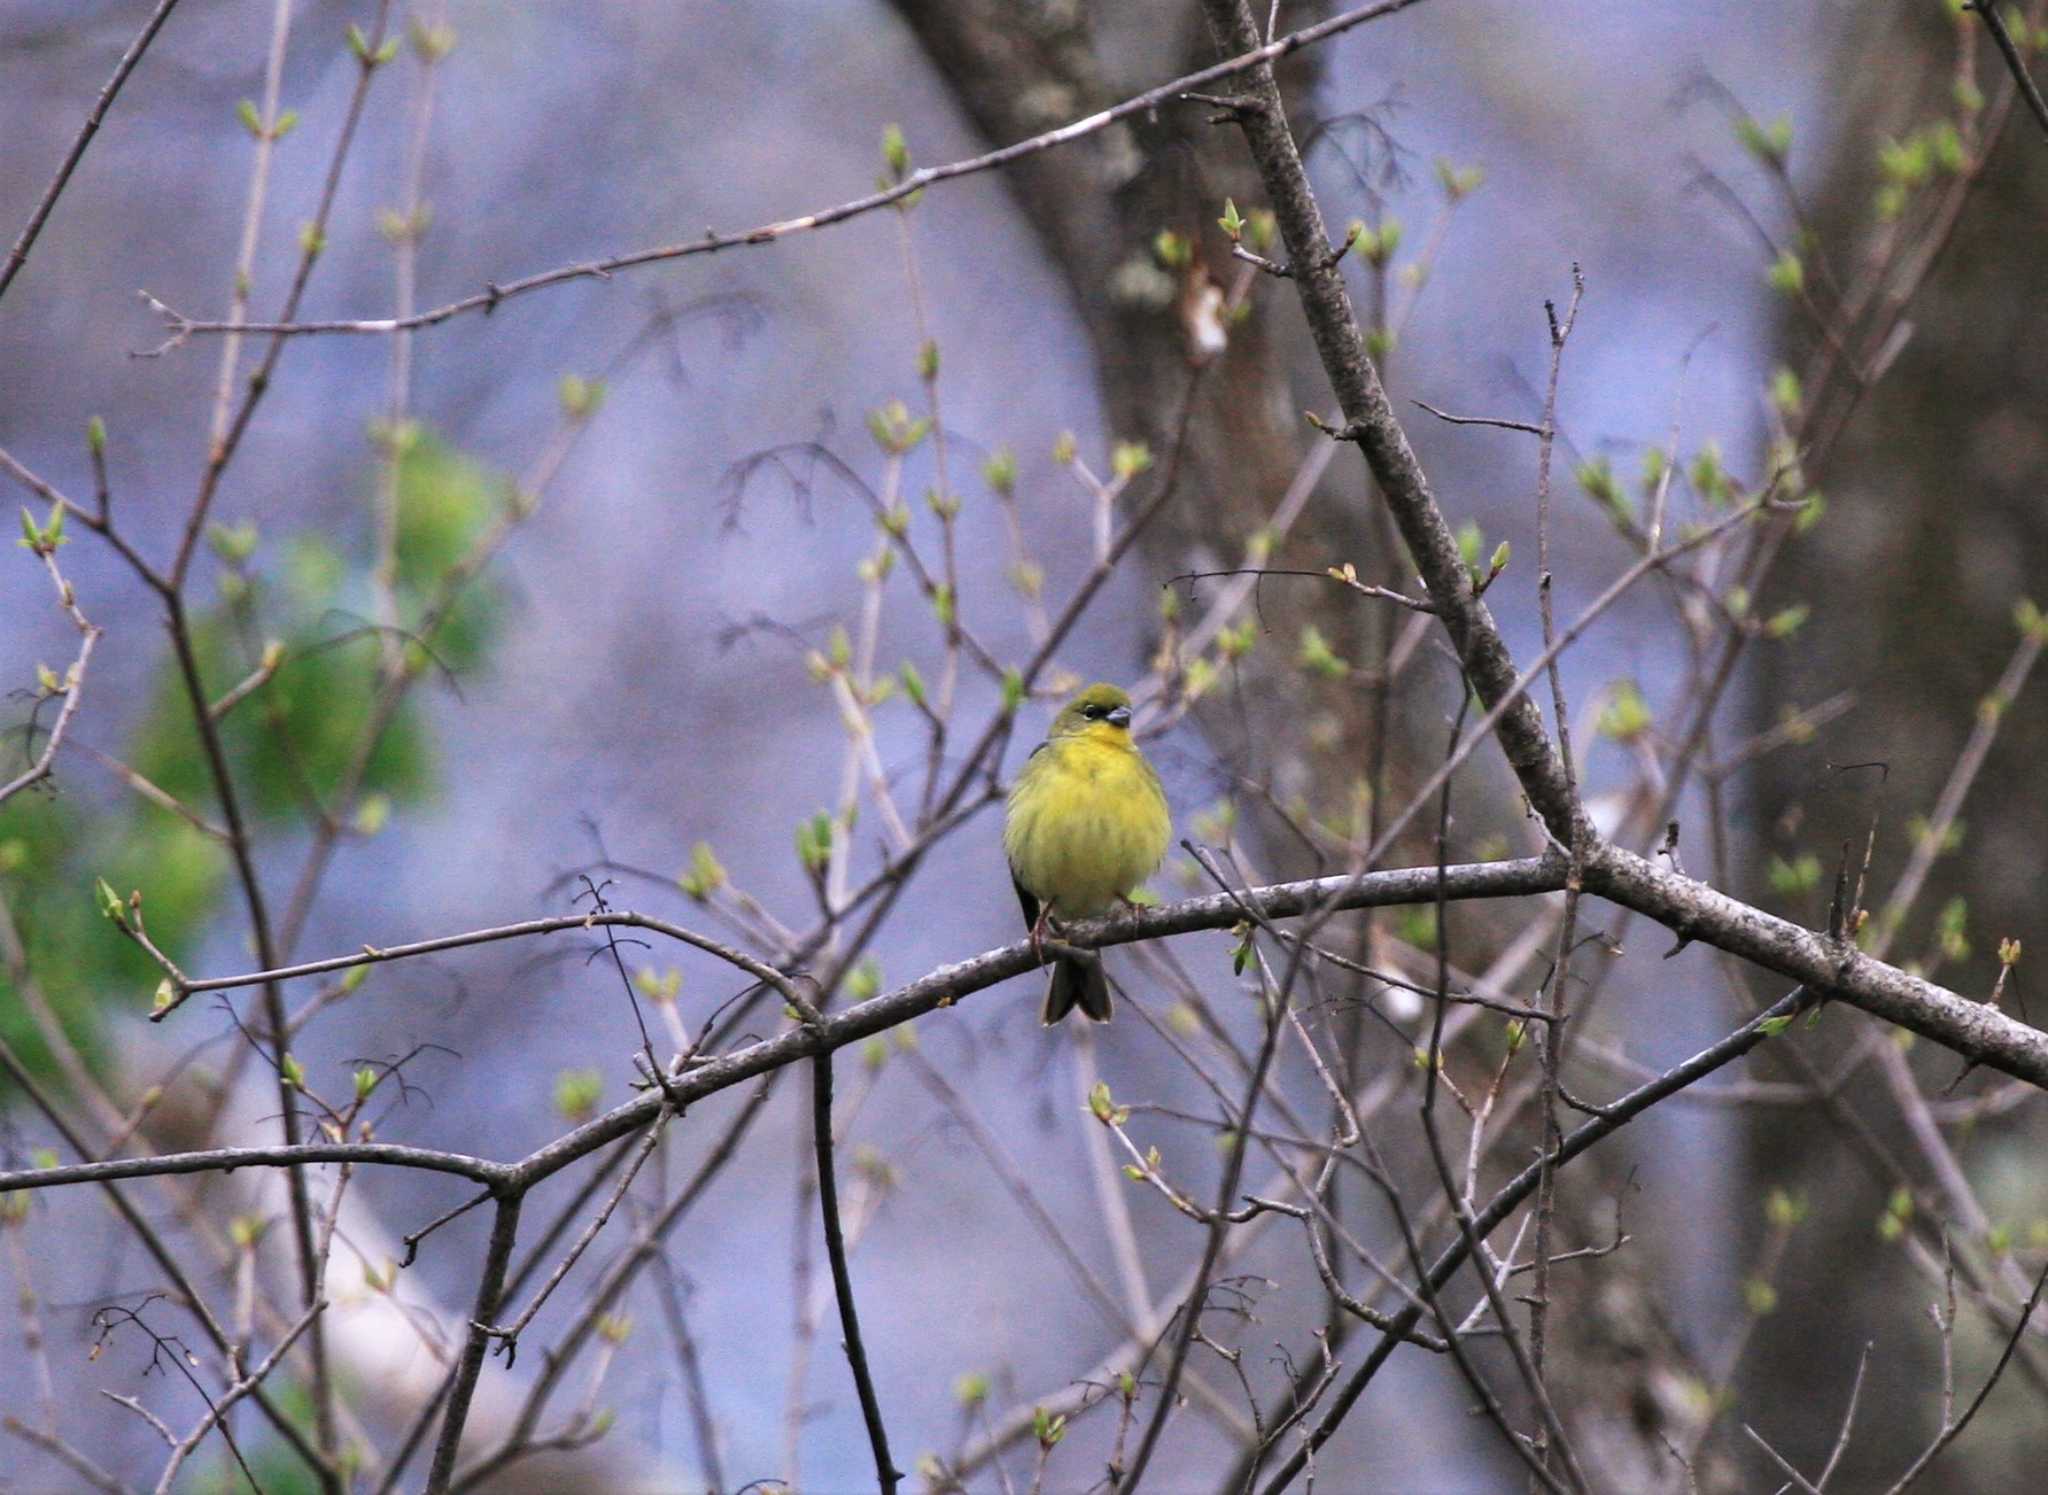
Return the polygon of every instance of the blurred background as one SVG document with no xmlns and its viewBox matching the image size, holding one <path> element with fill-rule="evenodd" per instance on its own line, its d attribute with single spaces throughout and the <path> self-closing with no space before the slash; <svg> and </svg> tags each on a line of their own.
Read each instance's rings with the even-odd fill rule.
<svg viewBox="0 0 2048 1495">
<path fill-rule="evenodd" d="M 1176 299 L 1204 255 L 1218 281 L 1239 273 L 1212 226 L 1224 197 L 1258 203 L 1235 138 L 1190 105 L 881 212 L 773 244 L 578 280 L 434 327 L 413 342 L 405 414 L 418 443 L 393 461 L 391 339 L 303 338 L 285 351 L 212 508 L 192 602 L 216 693 L 253 668 L 266 639 L 286 641 L 293 664 L 235 721 L 259 834 L 259 869 L 282 907 L 318 839 L 298 814 L 339 773 L 378 683 L 375 510 L 381 483 L 402 494 L 400 595 L 409 609 L 522 492 L 538 499 L 465 597 L 366 778 L 296 936 L 304 958 L 572 909 L 582 868 L 620 905 L 700 923 L 677 879 L 701 841 L 740 889 L 791 929 L 814 923 L 816 900 L 794 846 L 806 817 L 838 807 L 847 733 L 807 662 L 839 626 L 861 634 L 858 568 L 892 462 L 868 432 L 885 405 L 927 413 L 919 347 L 934 341 L 948 472 L 932 441 L 901 459 L 900 487 L 926 555 L 940 542 L 921 496 L 943 481 L 958 499 L 961 621 L 1003 666 L 1035 646 L 1034 611 L 1016 587 L 1021 535 L 1056 613 L 1094 556 L 1095 495 L 1055 448 L 1071 432 L 1079 460 L 1106 477 L 1115 441 L 1164 458 L 1189 385 Z M 1827 255 L 1844 266 L 1902 229 L 1872 212 L 1896 176 L 1883 153 L 2004 81 L 1939 4 L 1427 3 L 1289 60 L 1298 129 L 1332 223 L 1399 224 L 1383 275 L 1354 259 L 1353 296 L 1383 328 L 1388 385 L 1452 520 L 1516 559 L 1490 595 L 1525 662 L 1537 649 L 1534 441 L 1431 420 L 1411 403 L 1536 422 L 1549 365 L 1544 303 L 1586 293 L 1563 361 L 1552 566 L 1571 618 L 1634 558 L 1599 465 L 1635 493 L 1647 451 L 1768 478 L 1774 369 L 1803 366 Z M 374 77 L 303 308 L 307 317 L 387 315 L 417 171 L 417 305 L 546 268 L 799 215 L 875 186 L 890 124 L 915 165 L 979 153 L 1213 60 L 1197 11 L 1045 3 L 795 5 L 461 3 L 393 8 L 454 47 L 430 71 L 410 45 Z M 2016 641 L 2009 619 L 2043 549 L 2039 256 L 2047 168 L 2023 117 L 1995 150 L 1873 391 L 1844 408 L 1811 480 L 1827 513 L 1754 604 L 1808 610 L 1746 654 L 1714 727 L 1713 759 L 1803 709 L 1780 750 L 1681 795 L 1689 871 L 1816 924 L 1843 847 L 1879 823 L 1873 885 L 1888 889 Z M 1747 1423 L 1815 1469 L 1835 1438 L 1860 1354 L 1875 1344 L 1845 1486 L 1888 1482 L 1939 1426 L 1940 1341 L 1924 1311 L 1945 1226 L 1994 1284 L 2048 1247 L 2048 1201 L 2029 1162 L 2038 1106 L 1959 1111 L 1947 1135 L 1988 1215 L 1911 1208 L 1937 1198 L 1871 1064 L 1822 1102 L 1666 1106 L 1568 1187 L 1569 1244 L 1598 1243 L 1622 1201 L 1625 1249 L 1558 1287 L 1561 1403 L 1607 1469 L 1683 1486 L 1656 1450 L 1711 1410 L 1702 1481 L 1733 1488 L 1770 1478 Z M 844 1061 L 854 1267 L 897 1460 L 954 1455 L 1012 1409 L 1072 1392 L 1122 1338 L 1014 1201 L 928 1068 L 999 1141 L 1083 1258 L 1116 1279 L 1082 1097 L 1097 1076 L 1120 1098 L 1205 1114 L 1213 1103 L 1150 1025 L 1042 1032 L 1034 980 L 923 1020 L 902 1044 Z M 224 315 L 233 286 L 254 150 L 239 101 L 261 99 L 277 6 L 184 0 L 114 108 L 0 314 L 0 445 L 67 494 L 91 494 L 87 419 L 105 419 L 109 483 L 124 532 L 159 561 L 175 548 L 205 462 L 221 345 L 165 342 L 146 291 L 195 317 Z M 84 532 L 60 553 L 82 608 L 105 632 L 54 788 L 0 809 L 0 888 L 14 928 L 0 1031 L 61 1089 L 62 1068 L 21 1002 L 31 972 L 96 1075 L 129 1098 L 231 1074 L 231 1022 L 200 999 L 157 1028 L 142 1021 L 153 977 L 92 910 L 94 876 L 145 890 L 153 931 L 189 972 L 253 964 L 226 857 L 188 825 L 127 790 L 103 754 L 212 813 L 155 601 L 104 543 Z M 378 1133 L 511 1159 L 632 1093 L 633 1013 L 584 948 L 492 946 L 376 970 L 294 1047 L 316 1083 L 417 1051 Z M 726 1487 L 794 1477 L 805 1489 L 861 1488 L 869 1456 L 829 1312 L 806 1352 L 791 1326 L 812 1310 L 793 1282 L 816 1208 L 804 1192 L 808 1116 L 797 1084 L 767 1101 L 726 1172 L 666 1243 Z M 1314 870 L 1247 787 L 1334 821 L 1385 730 L 1386 800 L 1397 806 L 1443 751 L 1455 671 L 1429 644 L 1386 696 L 1301 666 L 1313 622 L 1340 657 L 1367 659 L 1402 619 L 1264 585 L 1230 620 L 1254 625 L 1251 652 L 1151 741 L 1183 834 L 1214 841 L 1233 803 L 1240 852 L 1262 874 Z M 1202 380 L 1173 501 L 1061 649 L 1007 761 L 1041 734 L 1063 682 L 1137 679 L 1152 668 L 1164 590 L 1198 618 L 1218 585 L 1168 578 L 1236 564 L 1323 440 L 1299 418 L 1329 409 L 1288 286 L 1263 280 Z M 1988 993 L 1998 941 L 2041 939 L 2043 710 L 2020 695 L 1894 957 Z M 124 1477 L 154 1476 L 156 1436 L 91 1389 L 195 1409 L 119 1339 L 89 1365 L 93 1311 L 159 1279 L 101 1202 L 42 1194 L 12 1233 L 40 1299 L 67 1432 Z M 1660 794 L 1697 659 L 1678 587 L 1640 588 L 1565 659 L 1587 789 L 1617 817 Z M 15 0 L 0 12 L 0 226 L 24 221 L 144 8 Z M 287 7 L 278 141 L 249 282 L 251 316 L 281 304 L 360 70 L 344 38 L 376 5 L 308 0 Z M 1318 1463 L 1326 1489 L 1489 1489 L 1517 1476 L 1433 1357 L 1404 1353 Z M 992 805 L 936 847 L 896 902 L 858 979 L 886 987 L 1017 937 Z M 603 1480 L 701 1488 L 706 1462 L 651 1278 L 628 1293 L 632 1317 L 590 1404 L 616 1413 Z M 1593 1035 L 1643 1065 L 1674 1062 L 1747 1010 L 1707 955 L 1637 929 L 1604 965 Z M 1248 1317 L 1233 1329 L 1262 1397 L 1286 1385 L 1277 1346 L 1308 1355 L 1320 1299 L 1292 1228 L 1268 1231 L 1240 1264 Z M 1342 454 L 1272 564 L 1334 565 L 1409 585 L 1361 472 Z M 2022 1363 L 1955 1453 L 1945 1488 L 2010 1488 L 2041 1456 L 2040 1386 Z M 386 1252 L 463 1196 L 427 1174 L 363 1172 L 337 1271 L 388 1272 Z M 77 640 L 26 554 L 0 565 L 0 681 L 28 690 Z M 480 1212 L 424 1244 L 394 1295 L 457 1333 L 487 1226 Z M 1462 777 L 1453 856 L 1538 850 L 1485 752 Z M 879 669 L 941 676 L 942 630 L 902 572 L 880 592 Z M 1153 1474 L 1161 1488 L 1212 1488 L 1236 1457 L 1218 1420 L 1180 1413 Z M 1165 1295 L 1200 1255 L 1202 1233 L 1152 1193 L 1131 1190 L 1151 1292 Z M 737 987 L 727 970 L 669 949 L 627 950 L 628 964 L 678 972 L 691 1031 Z M 877 754 L 894 782 L 924 773 L 927 737 L 900 689 L 876 708 Z M 691 1111 L 657 1162 L 678 1188 L 746 1100 L 737 1090 Z M 1217 933 L 1173 942 L 1237 1033 L 1256 1028 Z M 1197 1197 L 1213 1192 L 1210 1128 L 1140 1117 Z M 1047 1487 L 1083 1488 L 1115 1433 L 1113 1404 L 1078 1420 Z M 625 1246 L 604 1237 L 534 1324 L 529 1344 L 560 1333 Z M 1833 1010 L 1793 1041 L 1817 1073 L 1849 1053 L 1869 1024 Z M 1462 961 L 1493 955 L 1526 911 L 1453 915 Z M 13 1088 L 0 1115 L 9 1167 L 54 1142 Z M 1967 1307 L 1958 1324 L 1959 1380 L 1974 1388 L 2000 1337 Z M 1000 682 L 970 666 L 959 677 L 960 741 L 1002 704 Z M 191 1256 L 196 1282 L 233 1295 L 167 1197 L 137 1192 Z M 1359 1077 L 1400 1074 L 1410 1041 L 1379 1026 L 1359 1040 Z M 361 1364 L 430 1370 L 429 1352 L 386 1322 Z M 218 1224 L 277 1198 L 222 1187 L 188 1207 Z M 267 1136 L 276 1095 L 253 1077 L 226 1100 Z M 1805 254 L 1813 298 L 1771 275 L 1777 246 Z M 20 1488 L 62 1483 L 25 1443 L 10 1450 Z M 1134 1001 L 1171 1005 L 1146 968 L 1112 960 Z M 982 468 L 1014 452 L 1015 529 Z M 22 760 L 33 703 L 11 702 L 5 772 Z M 516 1405 L 541 1357 L 484 1373 Z M 1390 1110 L 1382 1146 L 1412 1157 L 1412 1107 Z M 563 377 L 604 381 L 601 405 L 565 411 Z M 304 763 L 265 754 L 263 724 L 289 723 Z M 1911 1054 L 1931 1098 L 1957 1061 Z M 385 1441 L 404 1417 L 374 1402 L 367 1431 Z M 854 828 L 856 886 L 881 833 Z M 1357 1227 L 1399 1259 L 1364 1196 Z M 593 1371 L 580 1362 L 560 1394 L 565 1416 Z M 1425 946 L 1437 937 L 1390 919 L 1385 932 Z"/>
</svg>

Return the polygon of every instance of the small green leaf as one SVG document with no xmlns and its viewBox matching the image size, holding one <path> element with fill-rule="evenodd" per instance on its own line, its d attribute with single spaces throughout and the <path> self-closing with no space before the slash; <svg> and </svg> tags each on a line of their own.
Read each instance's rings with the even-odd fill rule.
<svg viewBox="0 0 2048 1495">
<path fill-rule="evenodd" d="M 1780 1188 L 1773 1188 L 1766 1198 L 1766 1218 L 1773 1227 L 1784 1230 L 1792 1229 L 1804 1221 L 1808 1212 L 1808 1203 L 1803 1195 L 1795 1196 Z"/>
<path fill-rule="evenodd" d="M 1384 214 L 1378 226 L 1362 226 L 1355 247 L 1356 254 L 1368 264 L 1381 269 L 1390 262 L 1402 239 L 1402 226 L 1398 218 Z"/>
<path fill-rule="evenodd" d="M 1747 152 L 1760 161 L 1772 165 L 1782 165 L 1788 157 L 1793 135 L 1792 122 L 1788 116 L 1779 116 L 1767 125 L 1746 114 L 1736 120 L 1735 128 L 1738 141 Z"/>
<path fill-rule="evenodd" d="M 1455 203 L 1477 190 L 1484 180 L 1484 169 L 1478 166 L 1458 167 L 1445 158 L 1438 158 L 1435 163 L 1439 184 L 1448 199 Z"/>
<path fill-rule="evenodd" d="M 1781 897 L 1794 898 L 1810 894 L 1819 886 L 1822 875 L 1822 866 L 1818 856 L 1812 853 L 1803 853 L 1789 862 L 1775 855 L 1770 858 L 1767 869 L 1768 878 L 1773 891 Z"/>
<path fill-rule="evenodd" d="M 847 975 L 846 982 L 849 997 L 856 1002 L 869 1000 L 879 993 L 882 983 L 882 968 L 877 960 L 870 956 L 861 959 Z"/>
<path fill-rule="evenodd" d="M 578 1124 L 594 1115 L 603 1091 L 602 1075 L 593 1067 L 561 1071 L 556 1078 L 553 1098 L 556 1111 L 570 1124 Z"/>
<path fill-rule="evenodd" d="M 901 181 L 910 171 L 910 158 L 904 133 L 899 124 L 891 123 L 884 127 L 882 141 L 882 151 L 885 167 L 896 181 Z"/>
<path fill-rule="evenodd" d="M 1341 679 L 1349 673 L 1350 664 L 1334 652 L 1319 628 L 1312 624 L 1304 626 L 1298 657 L 1299 663 L 1305 670 L 1332 680 Z"/>
<path fill-rule="evenodd" d="M 1788 419 L 1795 417 L 1800 413 L 1803 403 L 1803 391 L 1799 376 L 1788 367 L 1780 366 L 1773 371 L 1769 387 L 1769 397 L 1773 407 Z"/>
<path fill-rule="evenodd" d="M 1651 710 L 1638 685 L 1633 680 L 1622 680 L 1614 685 L 1596 720 L 1596 731 L 1601 735 L 1621 743 L 1631 743 L 1642 737 L 1652 726 L 1654 720 Z"/>
<path fill-rule="evenodd" d="M 563 374 L 557 383 L 558 400 L 565 416 L 572 421 L 584 421 L 596 412 L 604 397 L 605 387 L 603 380 L 587 380 L 573 374 Z"/>
<path fill-rule="evenodd" d="M 353 819 L 353 828 L 356 834 L 367 838 L 377 835 L 388 822 L 392 808 L 392 800 L 388 794 L 379 792 L 365 795 Z"/>
<path fill-rule="evenodd" d="M 218 558 L 232 566 L 242 566 L 252 557 L 260 542 L 259 528 L 251 521 L 243 521 L 233 526 L 214 524 L 209 526 L 207 532 L 208 545 Z"/>
<path fill-rule="evenodd" d="M 96 902 L 103 916 L 124 930 L 128 927 L 126 910 L 122 901 L 105 878 L 95 878 L 94 893 Z"/>
<path fill-rule="evenodd" d="M 996 448 L 982 465 L 982 476 L 989 487 L 999 495 L 1006 497 L 1013 493 L 1018 471 L 1017 459 L 1011 447 L 1004 445 Z"/>
<path fill-rule="evenodd" d="M 1171 230 L 1162 229 L 1155 236 L 1152 247 L 1155 256 L 1161 265 L 1169 269 L 1181 269 L 1191 263 L 1193 250 L 1191 243 L 1185 236 Z"/>
<path fill-rule="evenodd" d="M 1796 296 L 1804 291 L 1805 279 L 1803 263 L 1798 255 L 1788 249 L 1780 253 L 1767 272 L 1766 280 L 1771 289 L 1783 295 Z"/>
<path fill-rule="evenodd" d="M 727 882 L 727 874 L 708 842 L 700 840 L 693 845 L 689 867 L 678 879 L 679 888 L 693 900 L 701 903 Z"/>
<path fill-rule="evenodd" d="M 1810 606 L 1800 603 L 1786 607 L 1765 621 L 1764 630 L 1766 636 L 1774 640 L 1782 640 L 1797 632 L 1810 615 Z"/>
<path fill-rule="evenodd" d="M 1136 441 L 1121 441 L 1115 444 L 1112 453 L 1112 469 L 1116 477 L 1128 481 L 1151 467 L 1154 459 L 1149 448 L 1145 443 Z"/>
</svg>

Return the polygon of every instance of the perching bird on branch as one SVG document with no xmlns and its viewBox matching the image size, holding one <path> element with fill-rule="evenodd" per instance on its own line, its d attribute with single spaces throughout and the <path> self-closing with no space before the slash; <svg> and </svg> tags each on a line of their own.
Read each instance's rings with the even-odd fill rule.
<svg viewBox="0 0 2048 1495">
<path fill-rule="evenodd" d="M 1079 692 L 1056 717 L 1045 740 L 1029 756 L 1008 797 L 1004 847 L 1036 952 L 1053 921 L 1096 917 L 1129 900 L 1129 894 L 1158 868 L 1171 836 L 1171 818 L 1159 779 L 1132 739 L 1129 696 L 1115 685 L 1096 683 Z M 1111 998 L 1099 956 L 1056 956 L 1042 1012 L 1043 1023 L 1056 1024 L 1075 1006 L 1096 1022 L 1111 1019 Z"/>
</svg>

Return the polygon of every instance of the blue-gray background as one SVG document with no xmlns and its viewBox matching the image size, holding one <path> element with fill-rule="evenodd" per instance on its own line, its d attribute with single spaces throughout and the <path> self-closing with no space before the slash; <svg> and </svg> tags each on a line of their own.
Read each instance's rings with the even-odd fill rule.
<svg viewBox="0 0 2048 1495">
<path fill-rule="evenodd" d="M 917 389 L 897 223 L 885 213 L 771 246 L 567 285 L 439 328 L 418 340 L 413 412 L 456 446 L 508 472 L 529 464 L 554 426 L 557 376 L 595 371 L 638 331 L 653 301 L 740 293 L 762 314 L 743 338 L 693 322 L 674 360 L 626 377 L 498 568 L 514 607 L 490 672 L 432 694 L 444 792 L 342 854 L 302 948 L 316 954 L 554 911 L 551 878 L 594 855 L 591 821 L 618 860 L 675 869 L 696 838 L 716 844 L 739 883 L 796 922 L 809 904 L 790 846 L 795 822 L 836 796 L 843 734 L 795 649 L 766 634 L 722 646 L 726 626 L 763 614 L 822 637 L 874 532 L 853 499 L 827 494 L 808 510 L 763 487 L 731 524 L 720 477 L 748 452 L 835 426 L 838 447 L 865 462 L 862 412 Z M 1413 173 L 1392 199 L 1416 239 L 1434 207 L 1433 156 L 1484 165 L 1487 185 L 1459 215 L 1400 355 L 1397 392 L 1453 409 L 1532 417 L 1545 349 L 1541 308 L 1580 263 L 1589 286 L 1560 414 L 1579 452 L 1613 451 L 1622 472 L 1671 426 L 1753 455 L 1770 320 L 1754 241 L 1692 183 L 1696 156 L 1744 181 L 1725 117 L 1689 89 L 1707 69 L 1759 115 L 1799 119 L 1799 161 L 1815 161 L 1832 122 L 1814 72 L 1849 8 L 1834 4 L 1443 4 L 1349 35 L 1328 49 L 1325 110 L 1383 104 Z M 421 303 L 555 264 L 797 214 L 868 189 L 884 124 L 901 123 L 921 163 L 981 148 L 884 5 L 457 4 L 430 147 Z M 270 5 L 186 0 L 127 89 L 0 315 L 0 443 L 69 491 L 90 491 L 82 426 L 104 413 L 123 522 L 153 556 L 168 553 L 200 470 L 216 350 L 205 342 L 138 360 L 162 335 L 137 288 L 199 315 L 224 310 L 251 149 L 233 105 L 259 93 Z M 1110 1344 L 1047 1251 L 906 1072 L 891 1071 L 856 1128 L 903 1176 L 856 1259 L 882 1391 L 902 1454 L 954 1442 L 953 1377 L 985 1369 L 1018 1397 L 1061 1386 Z M 1048 452 L 1064 428 L 1098 461 L 1106 445 L 1085 344 L 1054 274 L 994 175 L 935 189 L 912 218 L 953 430 L 1020 451 L 1022 506 L 1057 599 L 1087 564 L 1087 506 Z M 418 1071 L 433 1100 L 392 1120 L 386 1135 L 509 1157 L 557 1129 L 543 1098 L 558 1070 L 595 1065 L 623 1097 L 633 1030 L 602 968 L 482 950 L 378 976 L 302 1056 L 314 1072 L 432 1039 L 462 1056 Z M 736 1480 L 778 1474 L 795 1165 L 805 1135 L 792 1091 L 672 1247 L 697 1289 L 692 1308 Z M 310 526 L 365 554 L 387 346 L 371 337 L 295 343 L 224 485 L 215 514 L 281 536 Z M 1067 1055 L 1029 1020 L 1036 992 L 1020 982 L 920 1025 L 920 1038 L 1086 1237 L 1093 1217 Z M 0 225 L 13 232 L 139 17 L 139 5 L 12 0 L 0 17 Z M 283 95 L 304 121 L 280 148 L 252 305 L 276 306 L 355 70 L 340 35 L 368 6 L 320 3 L 296 15 Z M 374 92 L 305 313 L 376 316 L 391 304 L 390 255 L 374 216 L 397 199 L 408 89 L 401 65 Z M 1015 911 L 988 814 L 933 858 L 877 949 L 891 979 L 1015 938 Z M 150 600 L 98 544 L 63 552 L 84 606 L 107 629 L 79 733 L 113 748 L 163 658 Z M 1452 1485 L 1501 1476 L 1450 1384 L 1426 1364 L 1353 1418 L 1352 1456 L 1392 1440 Z M 1531 553 L 1531 454 L 1514 437 L 1417 429 L 1448 506 Z M 1632 674 L 1654 695 L 1678 664 L 1657 596 L 1626 605 L 1567 660 L 1573 698 Z M 1674 1310 L 1709 1335 L 1740 1310 L 1727 1242 L 1648 1207 L 1638 1223 L 1670 1263 Z M 1006 545 L 995 508 L 977 493 L 962 515 L 963 613 L 1002 659 L 1029 645 L 1001 577 Z M 816 1354 L 805 1472 L 821 1489 L 859 1483 L 867 1458 L 829 1324 Z M 687 1466 L 689 1434 L 647 1311 L 631 1365 L 608 1385 L 625 1429 Z M 20 681 L 73 643 L 23 556 L 0 568 L 0 681 Z M 1157 577 L 1127 573 L 1061 658 L 1082 675 L 1132 676 Z M 1561 528 L 1561 609 L 1574 612 L 1628 559 L 1597 517 L 1573 510 Z M 1659 1122 L 1660 1190 L 1715 1188 L 1715 1112 Z M 1635 1000 L 1626 1041 L 1644 1061 L 1674 1058 L 1719 1026 L 1717 1012 Z M 47 1299 L 76 1306 L 107 1287 L 107 1266 L 45 1226 L 30 1236 Z M 1120 1094 L 1186 1095 L 1142 1027 L 1115 1026 L 1099 1059 Z M 449 1302 L 465 1297 L 481 1224 L 447 1229 L 415 1269 Z M 67 1379 L 134 1390 L 130 1362 L 83 1368 L 82 1308 L 56 1314 L 54 1352 Z M 1158 1287 L 1193 1259 L 1196 1231 L 1140 1201 Z M 935 657 L 925 609 L 895 588 L 880 658 Z M 356 1185 L 402 1231 L 450 1197 L 407 1178 Z M 1163 756 L 1182 819 L 1208 799 L 1200 741 L 1184 732 Z M 168 1059 L 220 1020 L 194 1007 L 181 1025 L 133 1033 L 137 1066 Z M 904 709 L 883 713 L 885 762 L 915 764 L 922 735 Z M 247 962 L 239 921 L 226 917 L 195 966 L 217 972 Z M 727 986 L 710 964 L 685 962 L 685 1010 L 699 1016 Z M 1530 653 L 1535 611 L 1526 590 L 1498 605 L 1517 650 Z M 59 782 L 86 800 L 111 792 L 87 761 L 67 757 Z M 1174 1471 L 1187 1479 L 1215 1454 L 1195 1436 Z M 81 1232 L 112 1228 L 82 1202 L 59 1217 Z M 147 1439 L 116 1422 L 102 1436 L 141 1459 Z M 1592 750 L 1593 788 L 1631 767 Z M 1339 216 L 1358 207 L 1336 175 L 1324 182 Z M 298 863 L 289 845 L 265 861 L 281 877 Z M 735 1098 L 687 1119 L 708 1132 Z"/>
</svg>

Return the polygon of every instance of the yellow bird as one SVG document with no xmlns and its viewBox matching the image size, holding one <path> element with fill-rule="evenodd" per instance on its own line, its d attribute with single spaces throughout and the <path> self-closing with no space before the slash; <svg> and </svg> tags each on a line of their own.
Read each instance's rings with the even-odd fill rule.
<svg viewBox="0 0 2048 1495">
<path fill-rule="evenodd" d="M 1116 686 L 1097 682 L 1078 693 L 1056 717 L 1045 740 L 1029 756 L 1008 795 L 1004 847 L 1035 950 L 1052 921 L 1096 917 L 1108 912 L 1158 868 L 1171 836 L 1171 818 L 1159 778 L 1130 737 L 1130 697 Z M 1055 1024 L 1076 1006 L 1092 1020 L 1110 1020 L 1111 998 L 1099 958 L 1056 958 L 1041 1015 L 1045 1025 Z"/>
</svg>

